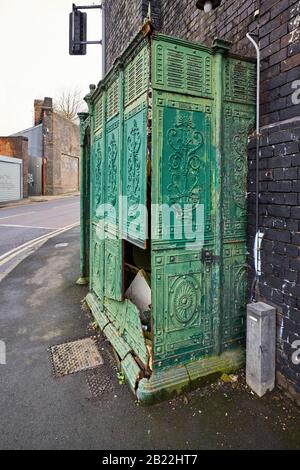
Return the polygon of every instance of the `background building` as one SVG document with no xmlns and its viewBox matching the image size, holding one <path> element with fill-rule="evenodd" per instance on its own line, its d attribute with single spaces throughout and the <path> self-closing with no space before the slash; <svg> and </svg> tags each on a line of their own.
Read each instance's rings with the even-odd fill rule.
<svg viewBox="0 0 300 470">
<path fill-rule="evenodd" d="M 79 126 L 54 111 L 52 98 L 46 98 L 43 100 L 35 100 L 34 105 L 34 127 L 21 131 L 15 134 L 25 136 L 28 140 L 29 167 L 28 176 L 29 195 L 57 195 L 79 191 L 79 158 L 80 154 L 79 133 Z"/>
<path fill-rule="evenodd" d="M 216 10 L 206 14 L 197 9 L 195 0 L 151 0 L 153 24 L 161 32 L 178 37 L 211 45 L 213 38 L 218 37 L 233 42 L 232 51 L 243 56 L 255 57 L 255 49 L 246 37 L 247 32 L 257 33 L 261 48 L 260 170 L 259 187 L 260 191 L 259 224 L 265 235 L 262 247 L 262 274 L 258 288 L 258 297 L 277 308 L 277 383 L 300 403 L 300 365 L 292 359 L 296 343 L 300 338 L 300 126 L 300 97 L 297 91 L 300 87 L 300 2 L 296 0 L 224 0 Z M 105 0 L 106 26 L 105 39 L 106 51 L 105 62 L 107 71 L 140 27 L 147 13 L 149 0 Z M 249 149 L 248 208 L 248 231 L 249 253 L 253 252 L 255 225 L 256 152 L 254 142 Z M 243 77 L 239 75 L 235 77 L 235 84 L 243 94 Z M 252 261 L 250 257 L 249 286 L 253 279 Z"/>
<path fill-rule="evenodd" d="M 17 137 L 0 137 L 0 202 L 5 202 L 17 200 L 28 197 L 28 168 L 29 164 L 28 149 L 28 139 L 25 137 L 19 136 Z"/>
</svg>

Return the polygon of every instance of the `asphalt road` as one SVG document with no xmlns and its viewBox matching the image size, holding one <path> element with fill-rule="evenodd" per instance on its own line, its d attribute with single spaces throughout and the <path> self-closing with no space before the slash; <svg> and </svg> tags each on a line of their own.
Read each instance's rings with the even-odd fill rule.
<svg viewBox="0 0 300 470">
<path fill-rule="evenodd" d="M 33 240 L 41 236 L 72 224 L 79 222 L 79 207 L 80 205 L 79 196 L 75 197 L 73 197 L 44 202 L 27 204 L 26 205 L 7 208 L 0 208 L 0 256 L 5 254 L 26 242 Z"/>
<path fill-rule="evenodd" d="M 184 450 L 184 454 L 190 454 L 196 449 L 300 449 L 300 411 L 275 391 L 260 399 L 250 393 L 241 376 L 236 384 L 226 383 L 205 387 L 178 399 L 170 400 L 151 407 L 138 406 L 127 385 L 119 383 L 115 356 L 107 340 L 92 328 L 93 320 L 81 304 L 88 287 L 75 285 L 79 275 L 79 226 L 50 240 L 16 267 L 0 284 L 0 339 L 6 344 L 6 355 L 5 364 L 0 365 L 0 449 L 116 449 L 131 450 L 135 449 Z M 56 378 L 49 347 L 91 336 L 97 337 L 98 350 L 104 363 L 95 369 L 90 369 Z M 60 362 L 67 367 L 69 362 L 63 353 Z M 229 462 L 237 462 L 234 456 Z"/>
</svg>

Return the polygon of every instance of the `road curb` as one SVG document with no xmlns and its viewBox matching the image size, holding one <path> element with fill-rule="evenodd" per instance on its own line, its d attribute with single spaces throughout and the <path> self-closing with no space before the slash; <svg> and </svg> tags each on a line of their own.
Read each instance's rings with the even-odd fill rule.
<svg viewBox="0 0 300 470">
<path fill-rule="evenodd" d="M 0 209 L 3 208 L 9 208 L 20 207 L 37 203 L 49 202 L 59 200 L 77 197 L 79 197 L 80 193 L 72 193 L 72 194 L 56 196 L 41 196 L 33 197 L 26 199 L 14 202 L 0 203 Z"/>
</svg>

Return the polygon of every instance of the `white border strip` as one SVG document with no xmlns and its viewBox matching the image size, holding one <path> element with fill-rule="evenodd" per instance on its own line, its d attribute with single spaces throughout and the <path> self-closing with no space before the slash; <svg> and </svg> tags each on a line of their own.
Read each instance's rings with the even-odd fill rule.
<svg viewBox="0 0 300 470">
<path fill-rule="evenodd" d="M 54 231 L 37 238 L 25 243 L 6 253 L 1 256 L 0 257 L 0 266 L 1 266 L 28 249 L 33 247 L 43 241 L 46 241 L 71 229 L 76 227 L 80 225 L 79 221 L 77 223 L 67 226 L 61 229 L 57 230 Z"/>
</svg>

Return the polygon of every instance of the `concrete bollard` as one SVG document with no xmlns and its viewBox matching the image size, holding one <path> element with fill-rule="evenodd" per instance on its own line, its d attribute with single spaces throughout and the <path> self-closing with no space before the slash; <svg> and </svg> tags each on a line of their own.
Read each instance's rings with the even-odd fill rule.
<svg viewBox="0 0 300 470">
<path fill-rule="evenodd" d="M 274 390 L 275 384 L 275 359 L 276 337 L 276 309 L 273 307 L 262 302 L 252 303 L 247 305 L 247 340 L 246 373 L 246 379 L 247 383 L 260 398 L 268 391 Z"/>
</svg>

